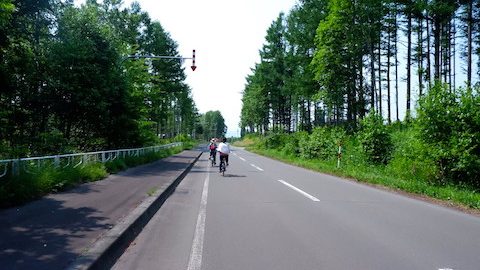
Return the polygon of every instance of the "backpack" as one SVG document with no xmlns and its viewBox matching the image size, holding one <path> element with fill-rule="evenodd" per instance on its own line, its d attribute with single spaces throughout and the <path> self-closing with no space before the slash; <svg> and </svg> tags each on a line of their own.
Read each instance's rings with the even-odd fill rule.
<svg viewBox="0 0 480 270">
<path fill-rule="evenodd" d="M 215 150 L 216 148 L 215 144 L 211 143 L 213 144 L 210 144 L 209 149 L 211 150 Z"/>
</svg>

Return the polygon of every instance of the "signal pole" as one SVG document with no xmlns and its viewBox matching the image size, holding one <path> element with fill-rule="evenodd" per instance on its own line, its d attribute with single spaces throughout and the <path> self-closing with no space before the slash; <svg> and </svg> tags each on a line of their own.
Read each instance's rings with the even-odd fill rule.
<svg viewBox="0 0 480 270">
<path fill-rule="evenodd" d="M 182 61 L 187 59 L 191 59 L 192 61 L 192 65 L 191 67 L 192 71 L 195 71 L 197 67 L 195 64 L 195 50 L 193 50 L 192 55 L 192 57 L 186 57 L 170 56 L 166 56 L 146 55 L 130 55 L 126 56 L 123 60 L 130 59 L 177 59 Z"/>
</svg>

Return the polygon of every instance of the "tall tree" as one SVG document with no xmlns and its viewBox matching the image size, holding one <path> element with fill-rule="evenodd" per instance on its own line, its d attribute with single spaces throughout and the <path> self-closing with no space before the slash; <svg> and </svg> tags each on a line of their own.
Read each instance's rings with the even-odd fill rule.
<svg viewBox="0 0 480 270">
<path fill-rule="evenodd" d="M 270 70 L 262 76 L 265 81 L 264 86 L 268 93 L 270 108 L 272 119 L 273 128 L 276 129 L 288 131 L 290 130 L 291 108 L 290 104 L 291 100 L 291 93 L 285 86 L 286 71 L 286 66 L 285 62 L 286 54 L 285 25 L 285 17 L 282 12 L 278 17 L 271 25 L 267 31 L 266 40 L 260 53 L 261 59 L 265 66 Z"/>
<path fill-rule="evenodd" d="M 72 1 L 42 0 L 27 1 L 11 0 L 0 0 L 0 152 L 9 152 L 5 156 L 18 156 L 48 154 L 77 150 L 97 149 L 111 147 L 128 147 L 156 143 L 158 136 L 152 121 L 158 121 L 159 117 L 151 117 L 153 100 L 167 121 L 163 126 L 173 135 L 182 132 L 191 132 L 195 124 L 196 110 L 188 86 L 184 83 L 185 75 L 179 61 L 162 64 L 140 60 L 126 60 L 126 54 L 163 53 L 176 56 L 176 44 L 162 28 L 155 25 L 137 3 L 125 8 L 120 0 L 108 0 L 100 2 L 89 0 L 78 8 Z M 147 38 L 154 38 L 150 45 Z M 157 37 L 152 37 L 152 33 L 158 33 Z"/>
<path fill-rule="evenodd" d="M 445 27 L 449 22 L 452 18 L 457 8 L 457 5 L 456 1 L 444 0 L 432 0 L 429 4 L 429 10 L 430 18 L 433 22 L 434 50 L 434 76 L 435 80 L 441 80 L 442 69 L 441 66 L 441 56 L 442 42 L 441 38 L 444 31 Z"/>
<path fill-rule="evenodd" d="M 462 14 L 461 13 L 461 18 L 463 25 L 461 32 L 466 36 L 466 50 L 464 50 L 462 55 L 466 59 L 467 73 L 467 86 L 471 88 L 472 78 L 472 70 L 473 62 L 472 64 L 473 52 L 473 40 L 474 26 L 479 23 L 474 21 L 474 0 L 460 0 L 460 4 L 463 6 L 464 10 Z"/>
<path fill-rule="evenodd" d="M 225 121 L 220 111 L 208 111 L 202 116 L 202 120 L 204 133 L 204 140 L 208 140 L 212 138 L 220 138 L 225 137 L 226 132 L 227 130 L 227 126 L 225 125 Z"/>
<path fill-rule="evenodd" d="M 264 63 L 259 63 L 255 68 L 252 75 L 246 76 L 247 83 L 243 92 L 242 102 L 243 104 L 241 112 L 241 128 L 249 133 L 256 132 L 264 134 L 268 130 L 269 124 L 269 109 L 268 98 L 262 77 L 265 69 L 264 67 Z"/>
<path fill-rule="evenodd" d="M 293 92 L 294 98 L 298 105 L 299 117 L 300 122 L 297 129 L 311 131 L 312 127 L 311 111 L 314 94 L 317 92 L 318 86 L 315 82 L 312 69 L 309 64 L 312 60 L 315 49 L 315 34 L 319 24 L 326 16 L 328 9 L 328 0 L 303 0 L 298 2 L 290 12 L 287 19 L 287 24 L 286 39 L 289 45 L 289 49 L 287 61 L 292 74 L 287 79 L 287 87 Z"/>
<path fill-rule="evenodd" d="M 355 7 L 351 1 L 343 0 L 336 0 L 331 2 L 330 11 L 326 19 L 319 24 L 317 31 L 316 41 L 317 49 L 313 57 L 312 65 L 315 71 L 315 79 L 319 82 L 321 89 L 320 95 L 327 106 L 330 115 L 333 121 L 337 122 L 344 119 L 344 105 L 345 97 L 348 101 L 346 111 L 347 120 L 351 120 L 356 111 L 355 106 L 356 87 L 355 82 L 351 79 L 357 77 L 358 68 L 356 59 L 361 58 L 361 45 L 359 36 L 361 31 L 354 28 L 360 24 L 352 23 L 352 18 L 355 18 Z"/>
</svg>

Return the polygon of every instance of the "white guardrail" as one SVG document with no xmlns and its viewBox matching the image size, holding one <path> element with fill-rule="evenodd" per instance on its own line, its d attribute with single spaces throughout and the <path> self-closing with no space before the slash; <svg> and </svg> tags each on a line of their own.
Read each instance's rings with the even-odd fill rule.
<svg viewBox="0 0 480 270">
<path fill-rule="evenodd" d="M 0 160 L 0 178 L 6 176 L 10 168 L 13 175 L 18 175 L 21 170 L 28 173 L 30 168 L 46 166 L 65 167 L 71 166 L 76 167 L 89 163 L 101 162 L 104 163 L 119 158 L 123 158 L 131 156 L 139 156 L 153 152 L 157 152 L 162 149 L 170 148 L 182 145 L 182 142 L 177 142 L 164 145 L 130 149 L 123 149 L 92 152 L 56 155 L 50 156 L 34 157 L 14 159 Z"/>
</svg>

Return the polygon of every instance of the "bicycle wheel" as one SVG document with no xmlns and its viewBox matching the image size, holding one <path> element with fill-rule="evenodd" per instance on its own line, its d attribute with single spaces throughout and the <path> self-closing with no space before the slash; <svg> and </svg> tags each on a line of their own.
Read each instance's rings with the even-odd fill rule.
<svg viewBox="0 0 480 270">
<path fill-rule="evenodd" d="M 220 161 L 219 170 L 221 174 L 222 172 L 222 176 L 224 176 L 225 168 L 225 163 L 223 159 Z"/>
</svg>

